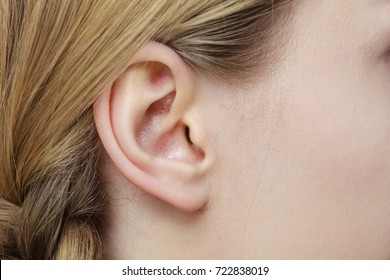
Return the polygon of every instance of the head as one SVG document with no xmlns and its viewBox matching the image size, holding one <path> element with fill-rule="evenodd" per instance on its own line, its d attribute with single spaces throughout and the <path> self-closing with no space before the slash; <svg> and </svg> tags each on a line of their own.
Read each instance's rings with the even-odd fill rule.
<svg viewBox="0 0 390 280">
<path fill-rule="evenodd" d="M 388 258 L 390 251 L 390 194 L 388 170 L 390 166 L 390 58 L 390 5 L 388 1 L 305 1 L 279 0 L 217 1 L 210 1 L 92 1 L 5 1 L 1 2 L 0 77 L 1 92 L 0 99 L 0 226 L 2 258 L 76 259 L 103 258 L 283 258 L 329 259 L 336 258 Z"/>
</svg>

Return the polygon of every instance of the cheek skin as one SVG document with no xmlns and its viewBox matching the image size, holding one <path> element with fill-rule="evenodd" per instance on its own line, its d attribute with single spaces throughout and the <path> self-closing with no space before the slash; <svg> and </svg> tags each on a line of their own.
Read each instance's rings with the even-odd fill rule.
<svg viewBox="0 0 390 280">
<path fill-rule="evenodd" d="M 277 228 L 281 238 L 282 252 L 287 248 L 295 255 L 313 258 L 390 258 L 390 223 L 387 218 L 390 214 L 390 161 L 390 100 L 388 79 L 384 77 L 378 62 L 372 63 L 357 50 L 333 43 L 340 41 L 335 33 L 335 37 L 322 35 L 323 47 L 302 41 L 301 49 L 292 58 L 281 77 L 289 77 L 291 90 L 283 94 L 294 96 L 285 107 L 283 129 L 279 129 L 283 148 L 279 156 L 293 172 L 280 174 L 284 178 L 275 193 L 274 201 L 266 205 L 259 203 L 257 210 L 278 217 L 278 222 L 271 221 L 267 228 Z M 322 38 L 312 38 L 312 42 L 318 42 Z M 353 42 L 353 37 L 344 39 Z M 321 52 L 323 56 L 314 56 Z M 254 225 L 252 235 L 256 232 Z"/>
<path fill-rule="evenodd" d="M 390 249 L 390 223 L 386 223 L 390 210 L 390 172 L 390 153 L 389 100 L 385 101 L 385 95 L 368 98 L 370 92 L 385 92 L 379 88 L 371 88 L 352 77 L 342 77 L 343 83 L 350 80 L 350 89 L 329 77 L 325 77 L 325 73 L 317 73 L 329 81 L 318 89 L 319 80 L 313 80 L 309 83 L 299 83 L 301 87 L 293 86 L 279 95 L 293 94 L 296 98 L 288 100 L 278 121 L 271 120 L 271 116 L 258 109 L 258 115 L 249 113 L 247 118 L 241 118 L 240 106 L 234 108 L 236 120 L 225 115 L 225 119 L 234 130 L 228 137 L 216 140 L 223 142 L 220 152 L 223 162 L 216 177 L 219 185 L 224 187 L 212 204 L 222 210 L 210 224 L 216 223 L 222 225 L 217 232 L 237 244 L 235 251 L 247 258 L 388 258 Z M 250 100 L 242 113 L 255 112 L 263 103 Z M 222 147 L 229 147 L 233 142 L 235 146 L 227 150 Z M 226 131 L 220 131 L 221 135 L 226 135 Z M 359 75 L 353 72 L 351 76 Z"/>
<path fill-rule="evenodd" d="M 280 233 L 288 232 L 284 245 L 305 256 L 313 257 L 317 256 L 343 258 L 388 258 L 389 239 L 389 224 L 385 223 L 390 212 L 389 204 L 390 196 L 388 168 L 390 155 L 388 140 L 390 136 L 387 122 L 389 118 L 380 102 L 371 108 L 366 108 L 365 92 L 354 91 L 355 97 L 354 102 L 347 98 L 345 92 L 333 88 L 328 85 L 309 103 L 310 96 L 306 96 L 304 104 L 299 101 L 291 105 L 289 117 L 286 121 L 284 140 L 283 158 L 287 165 L 292 166 L 293 172 L 279 174 L 284 178 L 283 185 L 278 186 L 279 192 L 275 193 L 273 204 L 259 205 L 258 209 L 273 214 L 279 213 L 276 224 L 281 228 Z M 275 213 L 274 208 L 281 210 Z"/>
<path fill-rule="evenodd" d="M 297 49 L 285 60 L 280 70 L 272 79 L 262 84 L 235 94 L 240 96 L 240 101 L 225 102 L 214 115 L 211 134 L 218 145 L 219 164 L 212 182 L 217 186 L 208 225 L 214 231 L 209 235 L 224 236 L 229 242 L 229 251 L 246 258 L 365 259 L 385 259 L 390 257 L 390 137 L 390 86 L 383 73 L 378 61 L 374 63 L 362 54 L 361 50 L 345 44 L 355 45 L 356 34 L 348 35 L 353 25 L 343 22 L 347 29 L 314 25 L 315 20 L 309 19 L 310 24 L 303 22 L 299 29 L 304 30 L 304 39 L 300 38 Z M 332 22 L 339 27 L 338 19 L 333 17 Z M 308 30 L 302 26 L 311 26 L 313 30 Z"/>
</svg>

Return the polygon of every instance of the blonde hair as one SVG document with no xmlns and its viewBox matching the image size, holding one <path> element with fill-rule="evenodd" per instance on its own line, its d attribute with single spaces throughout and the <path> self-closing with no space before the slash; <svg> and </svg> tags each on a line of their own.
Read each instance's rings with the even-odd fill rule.
<svg viewBox="0 0 390 280">
<path fill-rule="evenodd" d="M 270 40 L 278 9 L 286 4 L 289 0 L 230 0 L 182 1 L 170 0 L 148 1 L 141 0 L 133 1 L 118 0 L 114 1 L 85 0 L 81 1 L 2 0 L 0 4 L 0 201 L 0 259 L 99 259 L 103 257 L 103 247 L 100 240 L 99 230 L 103 217 L 105 194 L 99 170 L 100 157 L 103 153 L 94 124 L 91 107 L 103 87 L 111 82 L 126 67 L 126 63 L 136 50 L 149 40 L 159 41 L 171 47 L 196 69 L 202 70 L 219 77 L 243 77 L 265 57 L 267 44 Z"/>
</svg>

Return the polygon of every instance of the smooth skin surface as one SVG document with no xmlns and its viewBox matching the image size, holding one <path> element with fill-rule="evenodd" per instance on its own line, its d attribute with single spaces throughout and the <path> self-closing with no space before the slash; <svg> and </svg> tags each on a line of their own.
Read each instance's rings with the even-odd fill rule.
<svg viewBox="0 0 390 280">
<path fill-rule="evenodd" d="M 108 258 L 135 259 L 153 258 L 282 259 L 390 259 L 390 1 L 382 0 L 300 1 L 289 27 L 290 36 L 280 59 L 270 75 L 259 73 L 255 83 L 244 86 L 233 85 L 190 71 L 180 71 L 181 63 L 172 53 L 165 54 L 163 46 L 153 45 L 150 50 L 158 53 L 152 60 L 160 63 L 154 72 L 141 65 L 137 71 L 132 68 L 116 89 L 122 93 L 108 89 L 102 95 L 111 96 L 110 114 L 102 114 L 104 104 L 95 104 L 95 117 L 98 130 L 107 151 L 107 162 L 105 166 L 110 205 L 107 211 L 108 220 L 104 240 Z M 116 110 L 124 110 L 115 105 L 117 98 L 125 102 L 132 98 L 120 97 L 124 92 L 129 95 L 148 82 L 154 102 L 159 98 L 153 91 L 164 92 L 166 83 L 171 87 L 166 93 L 177 91 L 171 109 L 159 123 L 158 110 L 140 111 L 114 115 Z M 128 161 L 117 159 L 117 154 L 106 148 L 114 142 L 125 143 L 127 137 L 133 137 L 140 148 L 121 149 Z M 128 115 L 135 120 L 143 119 L 123 136 L 115 134 L 115 124 L 125 122 Z M 187 146 L 175 123 L 189 125 L 193 146 Z M 163 133 L 152 125 L 150 119 L 160 124 L 165 122 L 171 133 Z M 175 159 L 179 164 L 156 164 L 152 157 L 157 157 L 168 163 Z M 100 124 L 104 116 L 116 116 L 105 126 Z M 113 137 L 104 137 L 110 125 L 114 127 Z M 184 80 L 191 85 L 191 91 L 180 85 Z M 160 187 L 169 189 L 168 195 L 159 194 Z M 174 73 L 168 76 L 166 71 L 157 71 L 162 66 Z M 141 78 L 159 74 L 162 79 Z M 145 108 L 153 103 L 145 97 Z M 150 157 L 137 156 L 141 150 Z M 148 142 L 152 134 L 157 140 Z M 179 157 L 170 156 L 180 150 Z M 162 170 L 160 175 L 152 170 Z M 143 61 L 150 59 L 141 56 Z"/>
</svg>

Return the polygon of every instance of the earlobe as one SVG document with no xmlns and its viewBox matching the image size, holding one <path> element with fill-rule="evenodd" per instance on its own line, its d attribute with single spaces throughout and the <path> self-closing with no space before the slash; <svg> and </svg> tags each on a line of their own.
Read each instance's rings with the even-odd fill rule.
<svg viewBox="0 0 390 280">
<path fill-rule="evenodd" d="M 191 68 L 172 50 L 166 46 L 156 43 L 148 43 L 136 53 L 125 72 L 121 74 L 115 82 L 104 90 L 94 104 L 94 117 L 99 135 L 108 155 L 121 173 L 133 184 L 150 194 L 182 210 L 193 211 L 202 208 L 208 201 L 209 192 L 205 185 L 199 184 L 198 179 L 207 173 L 214 161 L 213 153 L 205 144 L 202 124 L 198 120 L 194 109 L 195 87 L 195 77 Z"/>
</svg>

